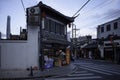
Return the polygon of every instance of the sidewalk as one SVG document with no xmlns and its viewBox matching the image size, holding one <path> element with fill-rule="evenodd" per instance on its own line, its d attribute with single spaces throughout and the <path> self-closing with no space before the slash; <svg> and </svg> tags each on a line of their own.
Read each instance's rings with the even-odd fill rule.
<svg viewBox="0 0 120 80">
<path fill-rule="evenodd" d="M 65 66 L 57 67 L 52 68 L 44 70 L 43 72 L 39 71 L 33 71 L 33 76 L 29 76 L 30 72 L 31 71 L 23 70 L 0 70 L 0 80 L 2 79 L 6 80 L 4 79 L 29 79 L 38 78 L 42 78 L 56 76 L 61 76 L 66 75 L 72 72 L 75 68 L 75 67 L 72 63 L 70 64 Z"/>
</svg>

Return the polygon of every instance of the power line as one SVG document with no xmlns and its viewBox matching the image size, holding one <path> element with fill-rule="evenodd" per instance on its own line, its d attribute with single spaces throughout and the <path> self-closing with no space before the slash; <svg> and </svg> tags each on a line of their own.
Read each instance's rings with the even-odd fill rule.
<svg viewBox="0 0 120 80">
<path fill-rule="evenodd" d="M 22 0 L 21 1 L 22 5 L 25 12 L 26 12 L 24 4 Z"/>
<path fill-rule="evenodd" d="M 91 9 L 81 14 L 82 15 L 86 15 L 96 11 L 92 11 L 98 9 L 99 8 L 103 8 L 104 7 L 105 9 L 105 6 L 109 6 L 104 4 L 111 4 L 113 0 L 108 1 L 110 0 L 106 1 L 104 1 L 101 3 L 95 6 Z M 104 6 L 103 7 L 103 5 L 104 5 Z M 88 14 L 86 14 L 86 13 L 87 13 Z"/>
<path fill-rule="evenodd" d="M 87 6 L 87 3 L 91 0 L 88 0 L 79 10 L 71 17 L 75 17 L 75 15 L 83 9 L 86 4 Z"/>
<path fill-rule="evenodd" d="M 86 25 L 84 25 L 83 27 L 80 28 L 84 28 L 88 26 L 89 27 L 92 26 L 94 24 L 95 27 L 96 27 L 95 25 L 103 24 L 103 23 L 106 23 L 106 22 L 103 22 L 107 20 L 107 22 L 109 22 L 108 20 L 113 19 L 114 16 L 116 18 L 120 17 L 120 10 L 119 10 L 113 13 L 113 14 L 102 17 L 96 20 L 96 21 L 93 21 L 90 23 Z M 99 21 L 99 23 L 97 23 Z M 92 27 L 93 29 L 94 27 Z M 93 23 L 96 23 L 96 24 Z M 105 20 L 105 19 L 107 19 Z M 117 16 L 118 16 L 118 17 Z M 104 20 L 104 21 L 103 20 Z M 90 25 L 89 25 L 90 24 Z"/>
<path fill-rule="evenodd" d="M 112 18 L 117 16 L 120 17 L 119 12 L 120 14 L 120 10 L 119 10 L 117 11 L 116 11 L 113 13 L 109 15 L 103 16 L 96 21 L 93 21 L 89 24 L 96 23 L 99 19 L 99 21 L 104 19 L 109 20 L 107 19 L 112 19 Z M 97 5 L 95 8 L 98 8 L 107 6 L 109 5 L 101 6 L 102 5 L 103 5 L 107 3 L 108 5 L 108 3 L 112 3 L 113 0 L 108 1 L 110 2 L 106 1 L 105 1 L 99 4 L 100 6 Z M 88 14 L 90 11 L 87 11 Z M 95 12 L 94 10 L 93 12 Z M 87 26 L 86 24 L 85 26 Z M 83 26 L 82 28 L 84 28 Z M 93 10 L 93 9 L 92 8 L 92 10 Z M 87 18 L 88 18 L 88 17 L 87 16 Z"/>
<path fill-rule="evenodd" d="M 112 18 L 116 16 L 120 17 L 120 10 L 119 10 L 117 11 L 116 11 L 110 15 L 108 15 L 102 18 L 103 19 L 109 18 L 108 19 Z"/>
</svg>

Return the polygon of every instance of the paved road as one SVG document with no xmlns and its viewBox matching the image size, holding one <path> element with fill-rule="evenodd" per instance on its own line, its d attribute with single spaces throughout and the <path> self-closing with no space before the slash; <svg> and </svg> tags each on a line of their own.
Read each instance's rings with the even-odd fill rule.
<svg viewBox="0 0 120 80">
<path fill-rule="evenodd" d="M 50 78 L 46 78 L 45 80 L 120 80 L 120 65 L 119 65 L 109 62 L 98 60 L 91 60 L 82 59 L 78 60 L 73 63 L 76 67 L 73 72 L 65 76 L 58 76 Z"/>
</svg>

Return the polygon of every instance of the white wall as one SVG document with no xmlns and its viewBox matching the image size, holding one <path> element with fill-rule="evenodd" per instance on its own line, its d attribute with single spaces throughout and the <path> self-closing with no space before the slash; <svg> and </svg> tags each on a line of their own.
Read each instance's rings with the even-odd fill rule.
<svg viewBox="0 0 120 80">
<path fill-rule="evenodd" d="M 104 58 L 104 46 L 102 45 L 98 45 L 98 49 L 100 50 L 100 57 L 103 58 Z"/>
<path fill-rule="evenodd" d="M 70 36 L 70 32 L 68 32 L 67 35 L 67 41 L 71 42 Z"/>
<path fill-rule="evenodd" d="M 37 25 L 36 27 L 30 27 L 29 25 L 28 30 L 28 40 L 0 40 L 1 52 L 1 68 L 4 69 L 25 69 L 31 66 L 37 66 L 38 68 L 38 29 Z"/>
</svg>

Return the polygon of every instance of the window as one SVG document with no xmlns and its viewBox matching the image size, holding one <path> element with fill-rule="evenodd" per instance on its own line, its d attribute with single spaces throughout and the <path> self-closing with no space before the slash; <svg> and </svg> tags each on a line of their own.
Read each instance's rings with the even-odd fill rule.
<svg viewBox="0 0 120 80">
<path fill-rule="evenodd" d="M 116 21 L 114 24 L 114 29 L 117 29 L 118 27 L 118 23 Z"/>
<path fill-rule="evenodd" d="M 55 23 L 56 22 L 52 21 L 52 32 L 56 33 L 55 32 Z"/>
<path fill-rule="evenodd" d="M 52 29 L 51 26 L 51 20 L 47 21 L 49 22 L 49 32 L 53 31 L 50 29 Z"/>
<path fill-rule="evenodd" d="M 55 32 L 55 22 L 51 20 L 51 32 Z"/>
<path fill-rule="evenodd" d="M 101 27 L 101 33 L 104 32 L 104 27 Z"/>
<path fill-rule="evenodd" d="M 107 28 L 106 30 L 109 31 L 111 30 L 111 25 L 109 25 L 111 24 L 107 25 L 106 29 Z"/>
<path fill-rule="evenodd" d="M 62 26 L 63 25 L 59 24 L 60 30 L 60 34 L 62 34 Z"/>
<path fill-rule="evenodd" d="M 64 30 L 64 25 L 61 25 L 61 34 L 64 35 L 65 29 Z"/>
<path fill-rule="evenodd" d="M 58 28 L 58 33 L 61 34 L 61 26 L 58 22 L 58 26 L 57 24 Z"/>
<path fill-rule="evenodd" d="M 45 30 L 48 31 L 49 31 L 49 20 L 45 18 Z"/>
<path fill-rule="evenodd" d="M 60 24 L 58 24 L 59 28 L 59 34 L 64 35 L 65 34 L 65 30 L 64 25 Z"/>
<path fill-rule="evenodd" d="M 56 23 L 56 33 L 59 33 L 59 25 L 60 24 Z"/>
<path fill-rule="evenodd" d="M 54 26 L 55 24 L 55 33 L 57 33 L 57 23 L 55 22 Z"/>
<path fill-rule="evenodd" d="M 50 19 L 47 19 L 46 17 L 45 22 L 45 30 L 51 32 L 57 33 L 61 35 L 64 35 L 65 33 L 65 26 L 62 24 L 58 22 L 54 21 Z"/>
</svg>

